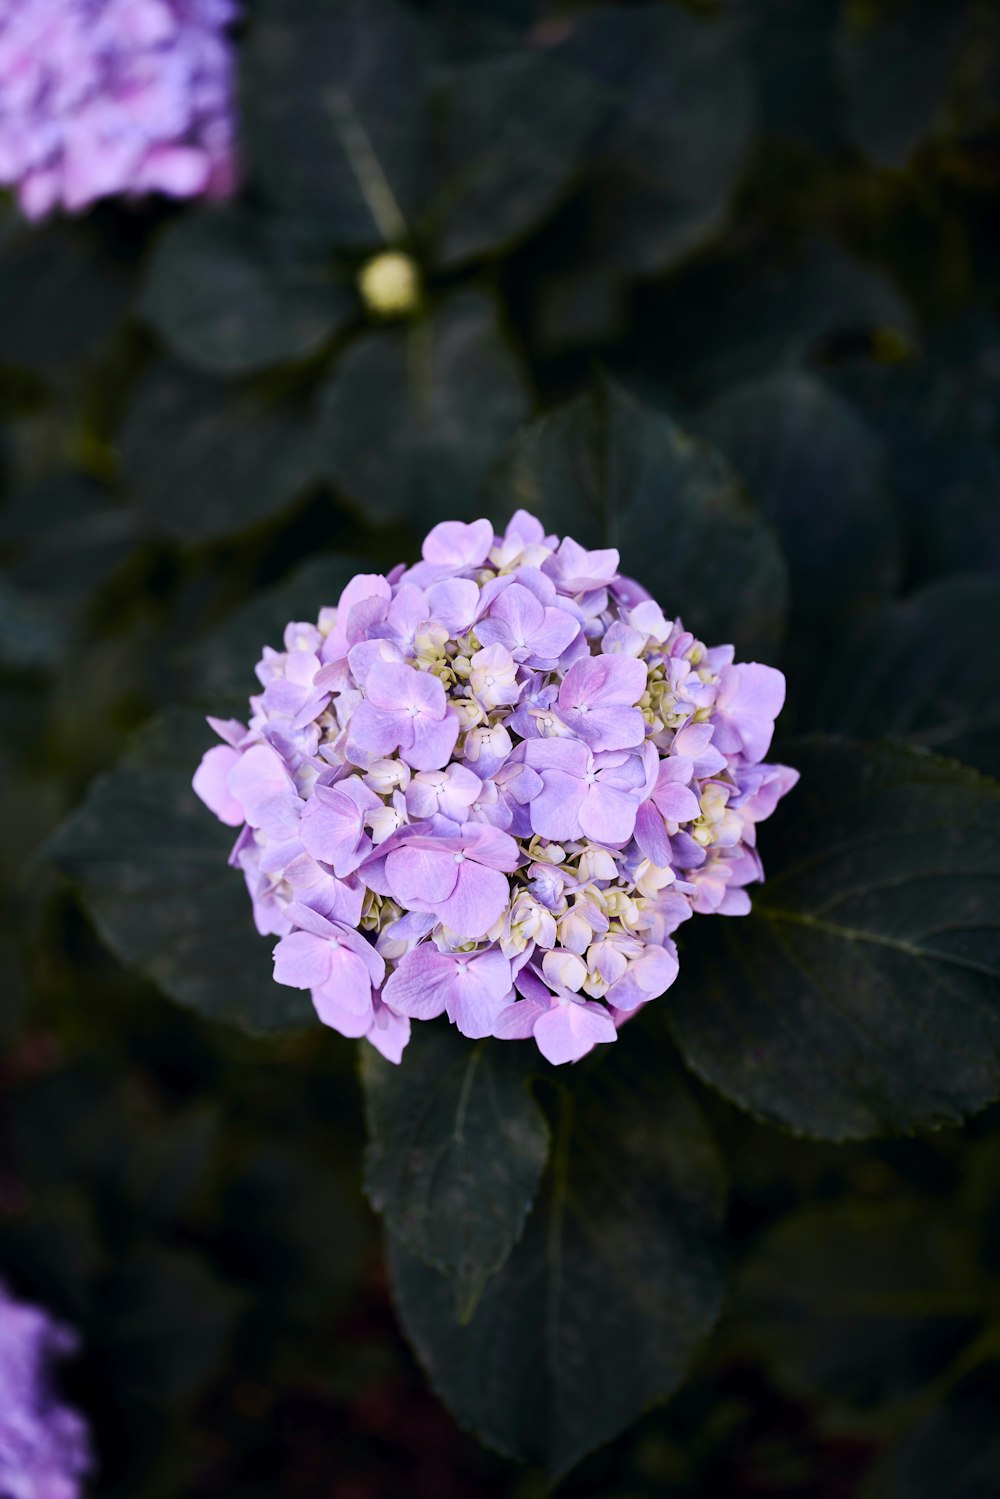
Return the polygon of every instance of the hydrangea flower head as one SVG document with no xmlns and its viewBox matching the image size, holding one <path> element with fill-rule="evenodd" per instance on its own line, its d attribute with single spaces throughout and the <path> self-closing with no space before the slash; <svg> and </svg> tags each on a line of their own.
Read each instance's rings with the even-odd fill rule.
<svg viewBox="0 0 1000 1499">
<path fill-rule="evenodd" d="M 51 1384 L 51 1364 L 76 1350 L 76 1336 L 51 1318 L 42 1309 L 15 1301 L 0 1284 L 0 1493 L 10 1499 L 79 1499 L 82 1481 L 91 1468 L 87 1429 L 81 1417 L 58 1401 Z"/>
<path fill-rule="evenodd" d="M 73 213 L 108 195 L 160 192 L 176 197 L 225 196 L 234 187 L 233 60 L 225 29 L 236 16 L 235 0 L 4 0 L 0 7 L 0 184 L 17 188 L 24 215 L 36 220 L 59 206 Z"/>
<path fill-rule="evenodd" d="M 398 1062 L 414 1021 L 446 1016 L 467 1037 L 532 1038 L 551 1063 L 572 1061 L 615 1037 L 622 1021 L 670 987 L 679 969 L 673 934 L 693 914 L 741 915 L 751 908 L 746 886 L 762 878 L 755 829 L 799 778 L 793 769 L 763 762 L 785 694 L 782 673 L 764 664 L 735 664 L 731 646 L 708 649 L 618 570 L 619 554 L 546 535 L 540 521 L 520 510 L 499 537 L 488 520 L 436 525 L 416 566 L 355 578 L 316 621 L 288 625 L 281 651 L 265 648 L 248 724 L 209 720 L 223 742 L 207 752 L 193 780 L 196 792 L 221 820 L 239 830 L 231 860 L 246 876 L 259 932 L 279 937 L 274 953 L 276 981 L 310 990 L 320 1019 L 348 1036 L 365 1036 L 388 1058 Z"/>
</svg>

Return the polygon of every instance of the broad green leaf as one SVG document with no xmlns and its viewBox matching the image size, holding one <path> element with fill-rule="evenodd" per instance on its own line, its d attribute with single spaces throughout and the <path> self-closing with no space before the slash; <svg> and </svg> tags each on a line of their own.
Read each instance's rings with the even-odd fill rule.
<svg viewBox="0 0 1000 1499">
<path fill-rule="evenodd" d="M 107 342 L 126 310 L 131 287 L 125 263 L 108 254 L 91 226 L 58 222 L 41 228 L 18 226 L 0 246 L 0 363 L 25 367 L 60 385 L 71 379 L 81 363 L 94 356 Z"/>
<path fill-rule="evenodd" d="M 883 1495 L 901 1499 L 991 1499 L 996 1492 L 1000 1461 L 1000 1426 L 996 1421 L 997 1389 L 1000 1384 L 1000 1348 L 995 1337 L 987 1356 L 961 1377 L 942 1399 L 922 1415 L 876 1470 L 871 1497 Z"/>
<path fill-rule="evenodd" d="M 1000 581 L 984 574 L 965 574 L 930 583 L 908 598 L 874 607 L 852 621 L 842 634 L 840 647 L 820 679 L 811 723 L 864 738 L 893 737 L 919 744 L 1000 778 Z"/>
<path fill-rule="evenodd" d="M 68 640 L 68 622 L 53 610 L 46 600 L 16 586 L 5 578 L 0 577 L 0 666 L 16 670 L 33 671 L 57 666 L 65 653 Z"/>
<path fill-rule="evenodd" d="M 636 576 L 669 614 L 681 614 L 685 624 L 710 644 L 735 642 L 741 654 L 774 655 L 781 640 L 787 592 L 786 566 L 770 527 L 749 505 L 734 473 L 718 454 L 682 431 L 672 420 L 611 385 L 579 398 L 529 426 L 516 441 L 492 505 L 499 523 L 517 505 L 538 514 L 555 533 L 571 535 L 584 546 L 619 548 L 623 573 Z"/>
<path fill-rule="evenodd" d="M 759 0 L 741 17 L 746 29 L 748 54 L 755 68 L 762 134 L 828 148 L 839 143 L 839 92 L 834 74 L 833 37 L 843 0 Z"/>
<path fill-rule="evenodd" d="M 442 90 L 438 105 L 435 162 L 436 188 L 427 206 L 427 228 L 437 245 L 437 262 L 450 267 L 496 250 L 526 234 L 554 206 L 567 189 L 581 162 L 585 145 L 606 109 L 605 93 L 587 77 L 538 54 L 516 53 L 470 64 L 457 70 Z"/>
<path fill-rule="evenodd" d="M 381 0 L 266 0 L 256 8 L 243 59 L 242 110 L 251 169 L 256 169 L 268 194 L 285 210 L 322 224 L 332 246 L 363 247 L 405 241 L 421 187 L 426 140 L 427 50 L 420 24 L 409 7 Z"/>
<path fill-rule="evenodd" d="M 314 474 L 310 431 L 298 404 L 251 387 L 227 385 L 165 362 L 156 365 L 141 383 L 121 433 L 122 465 L 127 495 L 134 500 L 149 530 L 184 541 L 204 541 L 248 529 L 284 509 L 294 500 Z"/>
<path fill-rule="evenodd" d="M 889 447 L 890 471 L 898 511 L 908 533 L 908 576 L 916 581 L 972 570 L 995 573 L 1000 569 L 1000 323 L 981 308 L 972 308 L 928 339 L 925 357 L 889 366 L 845 370 L 838 382 L 870 422 L 882 429 Z"/>
<path fill-rule="evenodd" d="M 779 1372 L 785 1382 L 799 1392 L 818 1393 L 865 1408 L 906 1397 L 942 1373 L 982 1327 L 989 1302 L 967 1225 L 941 1213 L 939 1199 L 884 1201 L 843 1201 L 811 1207 L 780 1221 L 753 1250 L 734 1290 L 733 1318 L 738 1337 Z"/>
<path fill-rule="evenodd" d="M 951 761 L 892 744 L 873 746 L 845 738 L 816 736 L 782 745 L 783 758 L 800 770 L 802 779 L 761 835 L 766 878 L 748 918 L 696 917 L 684 930 L 680 978 L 664 1000 L 677 1041 L 695 1072 L 741 1106 L 802 1133 L 830 1139 L 857 1138 L 955 1122 L 994 1099 L 1000 1089 L 1000 786 Z"/>
<path fill-rule="evenodd" d="M 584 1076 L 577 1098 L 564 1097 L 547 1187 L 506 1266 L 488 1282 L 471 1323 L 457 1323 L 449 1280 L 411 1255 L 390 1235 L 389 1252 L 395 1298 L 403 1326 L 435 1388 L 459 1421 L 491 1446 L 517 1459 L 543 1462 L 555 1477 L 567 1472 L 589 1452 L 616 1436 L 652 1402 L 667 1398 L 682 1379 L 694 1349 L 716 1319 L 723 1276 L 720 1233 L 725 1201 L 720 1167 L 701 1117 L 682 1083 L 668 1070 L 652 1068 L 635 1035 Z"/>
<path fill-rule="evenodd" d="M 777 374 L 727 393 L 697 419 L 698 431 L 727 457 L 744 481 L 751 498 L 775 528 L 789 564 L 792 609 L 797 622 L 807 620 L 833 634 L 833 622 L 845 606 L 858 599 L 890 592 L 899 578 L 900 537 L 885 475 L 885 460 L 880 441 L 849 404 L 808 373 Z"/>
<path fill-rule="evenodd" d="M 950 73 L 961 38 L 965 18 L 962 4 L 940 5 L 937 0 L 907 0 L 882 7 L 843 5 L 837 51 L 845 104 L 846 129 L 850 140 L 880 165 L 891 168 L 904 168 L 914 150 L 933 124 L 946 99 Z"/>
<path fill-rule="evenodd" d="M 104 487 L 82 472 L 70 469 L 59 469 L 18 490 L 0 513 L 0 542 L 14 554 L 7 574 L 15 583 L 50 608 L 53 616 L 81 615 L 104 584 L 112 577 L 136 543 L 138 528 L 133 510 L 112 500 Z"/>
<path fill-rule="evenodd" d="M 182 217 L 167 229 L 157 245 L 148 269 L 139 311 L 181 360 L 212 375 L 241 375 L 312 355 L 352 318 L 358 303 L 349 285 L 335 281 L 328 266 L 279 257 L 267 239 L 267 226 L 245 213 L 213 210 Z"/>
<path fill-rule="evenodd" d="M 673 6 L 603 6 L 578 14 L 566 22 L 569 34 L 556 55 L 592 76 L 611 92 L 616 108 L 592 155 L 592 237 L 605 258 L 634 272 L 658 271 L 682 259 L 722 223 L 728 208 L 728 199 L 747 154 L 754 111 L 753 90 L 748 68 L 737 54 L 729 27 Z"/>
<path fill-rule="evenodd" d="M 145 727 L 120 766 L 96 779 L 82 802 L 47 844 L 47 855 L 79 885 L 82 900 L 103 940 L 123 963 L 139 969 L 171 997 L 213 1019 L 225 1020 L 253 1033 L 305 1027 L 315 1019 L 307 994 L 272 982 L 269 942 L 256 933 L 242 875 L 226 864 L 235 831 L 220 824 L 191 791 L 191 777 L 213 736 L 197 715 L 177 710 L 162 714 Z"/>
<path fill-rule="evenodd" d="M 404 326 L 373 331 L 349 346 L 321 392 L 317 437 L 318 461 L 331 480 L 373 521 L 406 518 L 419 534 L 444 519 L 474 519 L 482 510 L 480 495 L 487 475 L 527 412 L 527 395 L 517 359 L 498 329 L 493 301 L 479 292 L 462 290 L 443 302 L 432 315 Z"/>
<path fill-rule="evenodd" d="M 660 376 L 688 399 L 699 404 L 734 385 L 781 370 L 793 370 L 817 361 L 832 342 L 866 340 L 885 332 L 905 346 L 916 344 L 919 335 L 914 313 L 892 281 L 884 273 L 848 254 L 841 246 L 825 240 L 813 240 L 797 251 L 783 245 L 780 256 L 771 245 L 698 259 L 669 279 L 658 300 L 654 332 L 655 367 Z"/>
<path fill-rule="evenodd" d="M 495 1042 L 471 1043 L 452 1028 L 417 1025 L 402 1067 L 393 1067 L 368 1047 L 362 1061 L 369 1130 L 364 1184 L 373 1206 L 384 1215 L 388 1230 L 416 1256 L 452 1278 L 459 1317 L 468 1321 L 489 1277 L 502 1267 L 522 1233 L 548 1154 L 548 1131 L 543 1113 L 529 1093 L 527 1075 L 534 1048 Z"/>
</svg>

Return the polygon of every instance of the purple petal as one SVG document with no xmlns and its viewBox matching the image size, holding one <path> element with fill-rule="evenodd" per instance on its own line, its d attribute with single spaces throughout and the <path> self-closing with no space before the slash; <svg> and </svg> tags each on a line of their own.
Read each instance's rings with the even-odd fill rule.
<svg viewBox="0 0 1000 1499">
<path fill-rule="evenodd" d="M 240 759 L 239 752 L 224 743 L 209 749 L 204 755 L 192 781 L 193 788 L 201 800 L 224 825 L 235 827 L 245 822 L 243 805 L 230 789 L 228 776 Z"/>
<path fill-rule="evenodd" d="M 372 1028 L 368 1033 L 367 1039 L 387 1060 L 396 1065 L 401 1062 L 402 1054 L 410 1039 L 411 1025 L 409 1017 L 396 1014 L 393 1010 L 376 998 Z"/>
<path fill-rule="evenodd" d="M 547 1060 L 556 1065 L 577 1061 L 592 1050 L 595 1045 L 612 1042 L 618 1038 L 613 1020 L 605 1008 L 595 1003 L 567 1000 L 563 1003 L 557 1003 L 537 1020 L 533 1033 L 540 1052 Z"/>
<path fill-rule="evenodd" d="M 672 849 L 663 818 L 652 802 L 648 801 L 640 806 L 636 818 L 634 836 L 641 852 L 652 864 L 662 869 L 670 868 Z"/>
<path fill-rule="evenodd" d="M 439 918 L 450 931 L 467 940 L 482 938 L 501 916 L 508 905 L 510 894 L 508 882 L 503 872 L 476 864 L 470 859 L 464 859 L 457 867 L 458 875 L 452 894 L 437 907 Z"/>
<path fill-rule="evenodd" d="M 359 797 L 346 792 L 347 781 L 336 786 L 316 786 L 301 819 L 300 834 L 303 845 L 314 857 L 332 866 L 338 876 L 346 876 L 356 869 L 373 845 L 364 832 L 364 804 L 359 805 Z M 380 805 L 379 800 L 358 778 L 351 778 L 351 782 L 367 795 L 367 810 Z"/>
<path fill-rule="evenodd" d="M 498 952 L 486 952 L 479 957 L 464 961 L 459 959 L 446 1006 L 449 1018 L 462 1034 L 472 1039 L 478 1039 L 492 1034 L 498 1017 L 512 993 L 509 962 Z"/>
<path fill-rule="evenodd" d="M 450 565 L 458 569 L 480 566 L 485 561 L 494 541 L 492 523 L 484 518 L 468 524 L 460 522 L 442 522 L 431 529 L 423 544 L 422 555 L 426 562 L 439 565 Z"/>
<path fill-rule="evenodd" d="M 401 1014 L 415 1019 L 429 1020 L 443 1014 L 455 973 L 454 959 L 450 955 L 442 954 L 431 942 L 423 942 L 405 955 L 385 984 L 382 993 L 385 1003 Z"/>
<path fill-rule="evenodd" d="M 232 794 L 243 806 L 246 821 L 253 827 L 261 829 L 267 836 L 281 839 L 293 836 L 297 830 L 299 814 L 299 799 L 285 765 L 280 756 L 269 745 L 257 744 L 243 753 L 230 772 L 229 787 Z"/>
<path fill-rule="evenodd" d="M 782 673 L 774 668 L 758 663 L 745 663 L 735 666 L 726 666 L 722 668 L 716 707 L 714 744 L 725 754 L 742 751 L 750 761 L 760 761 L 768 750 L 773 734 L 774 722 L 783 705 L 785 696 L 785 679 Z"/>
<path fill-rule="evenodd" d="M 451 758 L 457 741 L 460 725 L 457 714 L 450 707 L 439 721 L 423 718 L 413 718 L 414 732 L 412 744 L 403 746 L 400 751 L 401 757 L 415 770 L 436 770 L 444 767 Z M 436 685 L 440 687 L 440 683 L 434 678 Z"/>
<path fill-rule="evenodd" d="M 323 984 L 331 975 L 333 950 L 328 940 L 303 931 L 295 931 L 281 940 L 274 949 L 274 978 L 277 983 L 303 989 L 312 988 Z"/>
<path fill-rule="evenodd" d="M 402 906 L 418 910 L 435 909 L 453 893 L 464 856 L 448 849 L 404 844 L 390 853 L 386 861 L 385 872 L 393 896 Z"/>
<path fill-rule="evenodd" d="M 426 591 L 427 606 L 431 618 L 446 627 L 452 636 L 463 634 L 473 622 L 480 602 L 480 590 L 474 581 L 467 579 L 452 579 L 432 584 Z"/>
<path fill-rule="evenodd" d="M 617 1010 L 630 1011 L 665 992 L 676 979 L 679 969 L 676 953 L 659 946 L 650 946 L 645 948 L 641 956 L 631 963 L 624 976 L 610 986 L 606 998 Z"/>
</svg>

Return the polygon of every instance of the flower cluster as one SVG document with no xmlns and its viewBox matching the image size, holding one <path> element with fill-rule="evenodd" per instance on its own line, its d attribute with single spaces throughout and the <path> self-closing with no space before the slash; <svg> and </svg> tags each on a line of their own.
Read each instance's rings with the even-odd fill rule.
<svg viewBox="0 0 1000 1499">
<path fill-rule="evenodd" d="M 107 195 L 161 192 L 178 197 L 226 195 L 234 186 L 233 61 L 225 30 L 236 14 L 235 0 L 9 0 L 0 7 L 0 184 L 17 187 L 23 213 L 35 220 L 59 206 L 74 212 Z"/>
<path fill-rule="evenodd" d="M 82 1480 L 91 1468 L 88 1434 L 82 1417 L 60 1403 L 51 1387 L 51 1363 L 75 1351 L 76 1337 L 38 1308 L 20 1303 L 8 1295 L 0 1283 L 0 1494 L 11 1499 L 78 1499 Z"/>
<path fill-rule="evenodd" d="M 354 578 L 317 623 L 290 623 L 281 652 L 265 648 L 249 723 L 209 720 L 224 742 L 207 752 L 194 778 L 195 790 L 224 823 L 241 828 L 231 859 L 246 875 L 259 932 L 280 937 L 274 953 L 276 981 L 310 990 L 320 1019 L 348 1036 L 366 1036 L 385 1055 L 398 1062 L 413 1020 L 446 1015 L 468 1037 L 533 1038 L 549 1061 L 565 1063 L 614 1038 L 621 1021 L 671 985 L 679 968 L 672 933 L 693 913 L 743 914 L 750 909 L 745 886 L 762 877 L 754 830 L 797 779 L 796 771 L 763 762 L 784 696 L 784 678 L 768 665 L 734 664 L 732 647 L 706 648 L 618 570 L 619 554 L 546 535 L 538 519 L 519 511 L 499 538 L 488 521 L 442 523 L 428 534 L 419 565 Z"/>
</svg>

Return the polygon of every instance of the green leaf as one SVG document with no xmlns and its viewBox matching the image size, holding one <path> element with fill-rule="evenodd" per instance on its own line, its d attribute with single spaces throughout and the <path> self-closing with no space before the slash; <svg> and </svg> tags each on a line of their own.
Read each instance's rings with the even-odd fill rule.
<svg viewBox="0 0 1000 1499">
<path fill-rule="evenodd" d="M 910 0 L 882 7 L 844 6 L 837 49 L 845 103 L 847 137 L 882 167 L 903 168 L 923 136 L 930 130 L 945 100 L 951 70 L 961 40 L 965 16 L 961 5 L 942 6 L 935 0 Z"/>
<path fill-rule="evenodd" d="M 209 1018 L 227 1021 L 253 1033 L 305 1027 L 315 1020 L 308 994 L 273 983 L 269 943 L 255 932 L 243 878 L 226 863 L 235 833 L 217 822 L 191 791 L 191 778 L 212 736 L 197 715 L 176 710 L 160 715 L 145 727 L 119 767 L 97 778 L 80 805 L 48 843 L 47 855 L 80 886 L 82 900 L 104 942 L 124 964 L 138 968 L 167 994 Z"/>
<path fill-rule="evenodd" d="M 808 373 L 791 372 L 771 376 L 727 393 L 700 416 L 696 424 L 700 433 L 726 456 L 746 483 L 748 493 L 777 531 L 789 564 L 794 615 L 833 632 L 833 620 L 852 601 L 891 592 L 899 579 L 901 546 L 895 515 L 885 479 L 885 461 L 880 440 L 848 403 Z"/>
<path fill-rule="evenodd" d="M 1000 1361 L 995 1338 L 991 1354 L 957 1381 L 946 1397 L 918 1421 L 875 1473 L 883 1485 L 874 1492 L 898 1499 L 936 1499 L 945 1494 L 951 1499 L 989 1499 L 995 1494 L 1000 1463 L 1000 1430 L 996 1418 L 996 1394 L 1000 1377 Z"/>
<path fill-rule="evenodd" d="M 436 1389 L 458 1420 L 488 1444 L 517 1459 L 544 1462 L 554 1477 L 565 1473 L 593 1449 L 614 1438 L 650 1403 L 667 1398 L 683 1377 L 692 1352 L 716 1318 L 723 1277 L 720 1231 L 725 1204 L 721 1170 L 701 1117 L 682 1083 L 624 1040 L 614 1055 L 586 1072 L 576 1103 L 564 1096 L 548 1188 L 506 1266 L 489 1281 L 471 1323 L 457 1324 L 449 1281 L 389 1238 L 390 1265 L 398 1311 L 407 1334 Z"/>
<path fill-rule="evenodd" d="M 847 738 L 817 736 L 783 745 L 784 757 L 801 771 L 801 784 L 784 802 L 761 838 L 766 881 L 748 918 L 696 918 L 684 929 L 681 975 L 665 1001 L 677 1041 L 694 1071 L 732 1100 L 763 1118 L 823 1139 L 857 1138 L 955 1122 L 994 1099 L 1000 1089 L 1000 901 L 1000 786 L 955 763 L 897 745 L 870 746 Z"/>
<path fill-rule="evenodd" d="M 259 172 L 268 193 L 281 207 L 322 224 L 332 246 L 365 247 L 404 241 L 420 191 L 426 143 L 427 50 L 420 25 L 410 10 L 384 0 L 266 0 L 256 11 L 244 53 L 242 88 L 244 126 L 251 166 Z"/>
<path fill-rule="evenodd" d="M 352 318 L 358 304 L 350 286 L 337 283 L 324 265 L 290 261 L 276 255 L 267 238 L 266 225 L 239 210 L 210 210 L 184 216 L 168 227 L 153 252 L 139 309 L 180 359 L 213 375 L 242 375 L 314 354 Z"/>
<path fill-rule="evenodd" d="M 21 225 L 0 244 L 0 363 L 29 368 L 54 383 L 64 383 L 107 342 L 126 310 L 131 288 L 125 265 L 108 254 L 90 228 L 61 222 L 43 227 Z"/>
<path fill-rule="evenodd" d="M 364 1184 L 374 1207 L 385 1216 L 387 1228 L 408 1250 L 452 1279 L 459 1319 L 468 1321 L 489 1277 L 502 1267 L 521 1234 L 546 1162 L 549 1140 L 545 1118 L 528 1091 L 527 1072 L 535 1048 L 491 1042 L 470 1043 L 452 1028 L 417 1026 L 402 1067 L 393 1067 L 369 1048 L 361 1061 L 369 1130 Z"/>
<path fill-rule="evenodd" d="M 795 1391 L 821 1395 L 866 1408 L 906 1397 L 940 1375 L 983 1326 L 987 1308 L 986 1293 L 966 1226 L 941 1212 L 937 1199 L 871 1202 L 844 1201 L 807 1208 L 779 1222 L 755 1248 L 740 1277 L 733 1302 L 734 1326 Z"/>
<path fill-rule="evenodd" d="M 317 441 L 319 461 L 326 474 L 374 522 L 405 517 L 421 533 L 439 520 L 475 518 L 483 510 L 479 496 L 487 475 L 527 412 L 527 397 L 518 361 L 499 331 L 492 301 L 476 291 L 457 291 L 430 316 L 405 326 L 373 331 L 348 347 L 321 393 Z"/>
<path fill-rule="evenodd" d="M 576 16 L 566 23 L 570 33 L 556 55 L 600 81 L 612 94 L 618 106 L 595 151 L 591 173 L 593 197 L 591 221 L 595 243 L 605 259 L 635 272 L 658 271 L 682 259 L 723 223 L 731 190 L 745 161 L 754 111 L 752 83 L 746 65 L 736 53 L 730 28 L 673 6 L 623 7 L 605 5 Z"/>
<path fill-rule="evenodd" d="M 427 222 L 431 237 L 437 241 L 437 263 L 451 267 L 497 250 L 526 234 L 564 195 L 581 160 L 584 146 L 607 108 L 603 91 L 585 76 L 544 56 L 518 53 L 471 63 L 456 72 L 442 91 L 438 104 L 438 129 L 435 168 L 440 183 L 427 207 Z"/>
<path fill-rule="evenodd" d="M 906 345 L 917 343 L 918 331 L 914 313 L 889 277 L 830 242 L 814 239 L 790 256 L 787 244 L 716 254 L 683 267 L 665 286 L 659 300 L 654 342 L 657 373 L 690 401 L 701 402 L 735 384 L 783 369 L 795 369 L 821 357 L 831 342 L 869 340 L 880 330 L 887 330 Z M 726 315 L 716 315 L 722 305 Z"/>
<path fill-rule="evenodd" d="M 618 547 L 624 573 L 636 575 L 669 614 L 680 614 L 686 625 L 710 644 L 735 642 L 742 654 L 774 655 L 781 639 L 787 590 L 785 563 L 769 526 L 749 505 L 732 470 L 719 455 L 685 433 L 670 419 L 637 401 L 612 384 L 574 401 L 529 426 L 516 442 L 493 505 L 499 520 L 519 505 L 539 515 L 548 528 L 590 547 Z"/>
<path fill-rule="evenodd" d="M 46 600 L 17 587 L 5 578 L 0 577 L 0 667 L 31 671 L 56 667 L 63 658 L 68 643 L 69 631 L 67 622 Z"/>
<path fill-rule="evenodd" d="M 811 721 L 816 725 L 867 738 L 886 736 L 904 739 L 965 762 L 1000 779 L 1000 580 L 981 574 L 965 574 L 932 582 L 906 599 L 874 607 L 855 619 L 843 633 L 840 648 L 820 679 Z"/>
<path fill-rule="evenodd" d="M 128 414 L 121 437 L 122 466 L 126 487 L 150 531 L 185 541 L 203 541 L 242 531 L 275 515 L 291 503 L 313 475 L 314 467 L 309 428 L 298 405 L 252 388 L 225 385 L 164 361 L 153 368 L 142 381 Z"/>
</svg>

